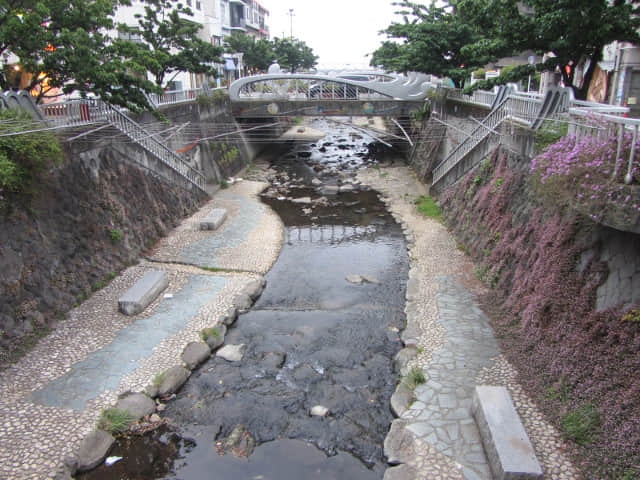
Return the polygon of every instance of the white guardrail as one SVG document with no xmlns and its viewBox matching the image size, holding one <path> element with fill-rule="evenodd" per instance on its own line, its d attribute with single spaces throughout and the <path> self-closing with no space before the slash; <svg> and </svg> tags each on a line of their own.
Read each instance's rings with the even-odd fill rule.
<svg viewBox="0 0 640 480">
<path fill-rule="evenodd" d="M 539 118 L 545 97 L 535 93 L 511 92 L 500 104 L 496 106 L 478 126 L 439 164 L 434 168 L 432 184 L 437 183 L 475 148 L 490 135 L 495 133 L 500 124 L 506 120 L 516 122 L 529 127 Z M 640 119 L 626 119 L 622 115 L 628 112 L 628 108 L 617 106 L 576 100 L 571 98 L 566 110 L 574 120 L 570 122 L 569 133 L 580 136 L 591 135 L 617 135 L 618 141 L 618 159 L 621 153 L 623 133 L 625 129 L 633 132 L 632 145 L 625 182 L 631 182 Z M 446 98 L 491 108 L 497 97 L 497 93 L 491 92 L 475 91 L 469 95 L 462 94 L 462 90 L 446 88 Z M 609 126 L 598 130 L 586 121 L 586 117 L 596 117 Z"/>
<path fill-rule="evenodd" d="M 609 113 L 612 106 L 603 105 L 602 111 L 583 107 L 570 108 L 569 113 L 573 121 L 569 124 L 568 135 L 575 135 L 579 140 L 587 136 L 604 139 L 617 138 L 616 162 L 612 178 L 616 178 L 619 172 L 624 139 L 624 132 L 632 132 L 632 140 L 630 152 L 627 164 L 627 171 L 624 178 L 625 184 L 631 184 L 633 180 L 633 172 L 638 139 L 638 132 L 640 125 L 640 119 L 623 117 Z M 623 107 L 617 107 L 619 115 L 621 109 L 628 110 Z M 597 120 L 599 124 L 595 125 L 593 120 Z"/>
</svg>

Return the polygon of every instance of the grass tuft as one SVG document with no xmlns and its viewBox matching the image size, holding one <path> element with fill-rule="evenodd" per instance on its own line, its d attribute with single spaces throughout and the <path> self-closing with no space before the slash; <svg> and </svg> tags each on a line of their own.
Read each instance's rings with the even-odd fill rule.
<svg viewBox="0 0 640 480">
<path fill-rule="evenodd" d="M 106 431 L 112 434 L 122 433 L 126 431 L 134 420 L 134 418 L 128 411 L 115 408 L 108 408 L 110 409 L 103 410 L 100 418 L 98 422 L 98 428 Z"/>
<path fill-rule="evenodd" d="M 593 443 L 601 425 L 601 420 L 600 415 L 597 409 L 591 405 L 587 404 L 567 413 L 562 417 L 561 422 L 562 428 L 565 434 L 572 440 L 580 445 L 587 445 Z"/>
<path fill-rule="evenodd" d="M 417 206 L 418 211 L 427 217 L 439 221 L 443 221 L 441 208 L 438 205 L 433 198 L 426 196 L 420 196 L 414 202 Z"/>
<path fill-rule="evenodd" d="M 416 386 L 426 383 L 426 379 L 422 370 L 418 367 L 413 367 L 409 372 L 407 376 L 407 386 L 412 390 L 416 388 Z"/>
</svg>

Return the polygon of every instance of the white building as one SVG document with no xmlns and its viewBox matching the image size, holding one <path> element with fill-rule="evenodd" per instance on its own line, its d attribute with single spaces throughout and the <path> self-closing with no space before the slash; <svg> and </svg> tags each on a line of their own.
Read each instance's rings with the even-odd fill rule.
<svg viewBox="0 0 640 480">
<path fill-rule="evenodd" d="M 199 24 L 202 28 L 199 33 L 200 38 L 217 46 L 222 46 L 225 37 L 237 32 L 261 38 L 269 38 L 268 18 L 269 12 L 255 0 L 183 0 L 192 11 L 194 16 L 183 15 L 185 20 Z M 192 74 L 185 72 L 179 72 L 169 78 L 168 89 L 173 90 L 178 90 L 198 88 L 206 82 L 213 81 L 202 74 Z M 116 24 L 124 24 L 135 29 L 138 25 L 136 14 L 143 15 L 145 2 L 139 0 L 132 0 L 131 6 L 119 6 L 114 19 Z M 243 70 L 242 54 L 224 54 L 225 63 L 218 66 L 219 76 L 231 80 L 238 77 Z M 124 34 L 113 30 L 112 36 L 125 36 L 131 40 L 139 40 L 140 36 Z"/>
</svg>

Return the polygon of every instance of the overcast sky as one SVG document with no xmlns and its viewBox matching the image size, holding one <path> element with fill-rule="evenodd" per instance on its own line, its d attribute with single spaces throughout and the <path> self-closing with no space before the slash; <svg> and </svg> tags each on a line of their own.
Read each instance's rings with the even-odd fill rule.
<svg viewBox="0 0 640 480">
<path fill-rule="evenodd" d="M 291 18 L 288 11 L 293 8 L 293 37 L 305 42 L 319 56 L 318 68 L 336 69 L 347 66 L 351 68 L 367 68 L 370 59 L 364 56 L 375 51 L 386 37 L 377 33 L 386 28 L 394 19 L 394 13 L 399 8 L 392 5 L 392 0 L 258 0 L 270 13 L 269 22 L 271 38 L 291 36 Z"/>
</svg>

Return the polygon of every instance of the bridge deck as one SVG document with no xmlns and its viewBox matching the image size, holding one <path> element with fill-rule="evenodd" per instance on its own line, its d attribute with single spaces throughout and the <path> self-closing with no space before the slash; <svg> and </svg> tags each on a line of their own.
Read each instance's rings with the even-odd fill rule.
<svg viewBox="0 0 640 480">
<path fill-rule="evenodd" d="M 424 105 L 424 100 L 409 101 L 403 100 L 301 100 L 277 100 L 255 99 L 256 100 L 232 101 L 232 113 L 235 117 L 246 118 L 262 118 L 278 116 L 387 116 L 398 117 L 407 116 L 413 112 L 421 111 Z"/>
</svg>

